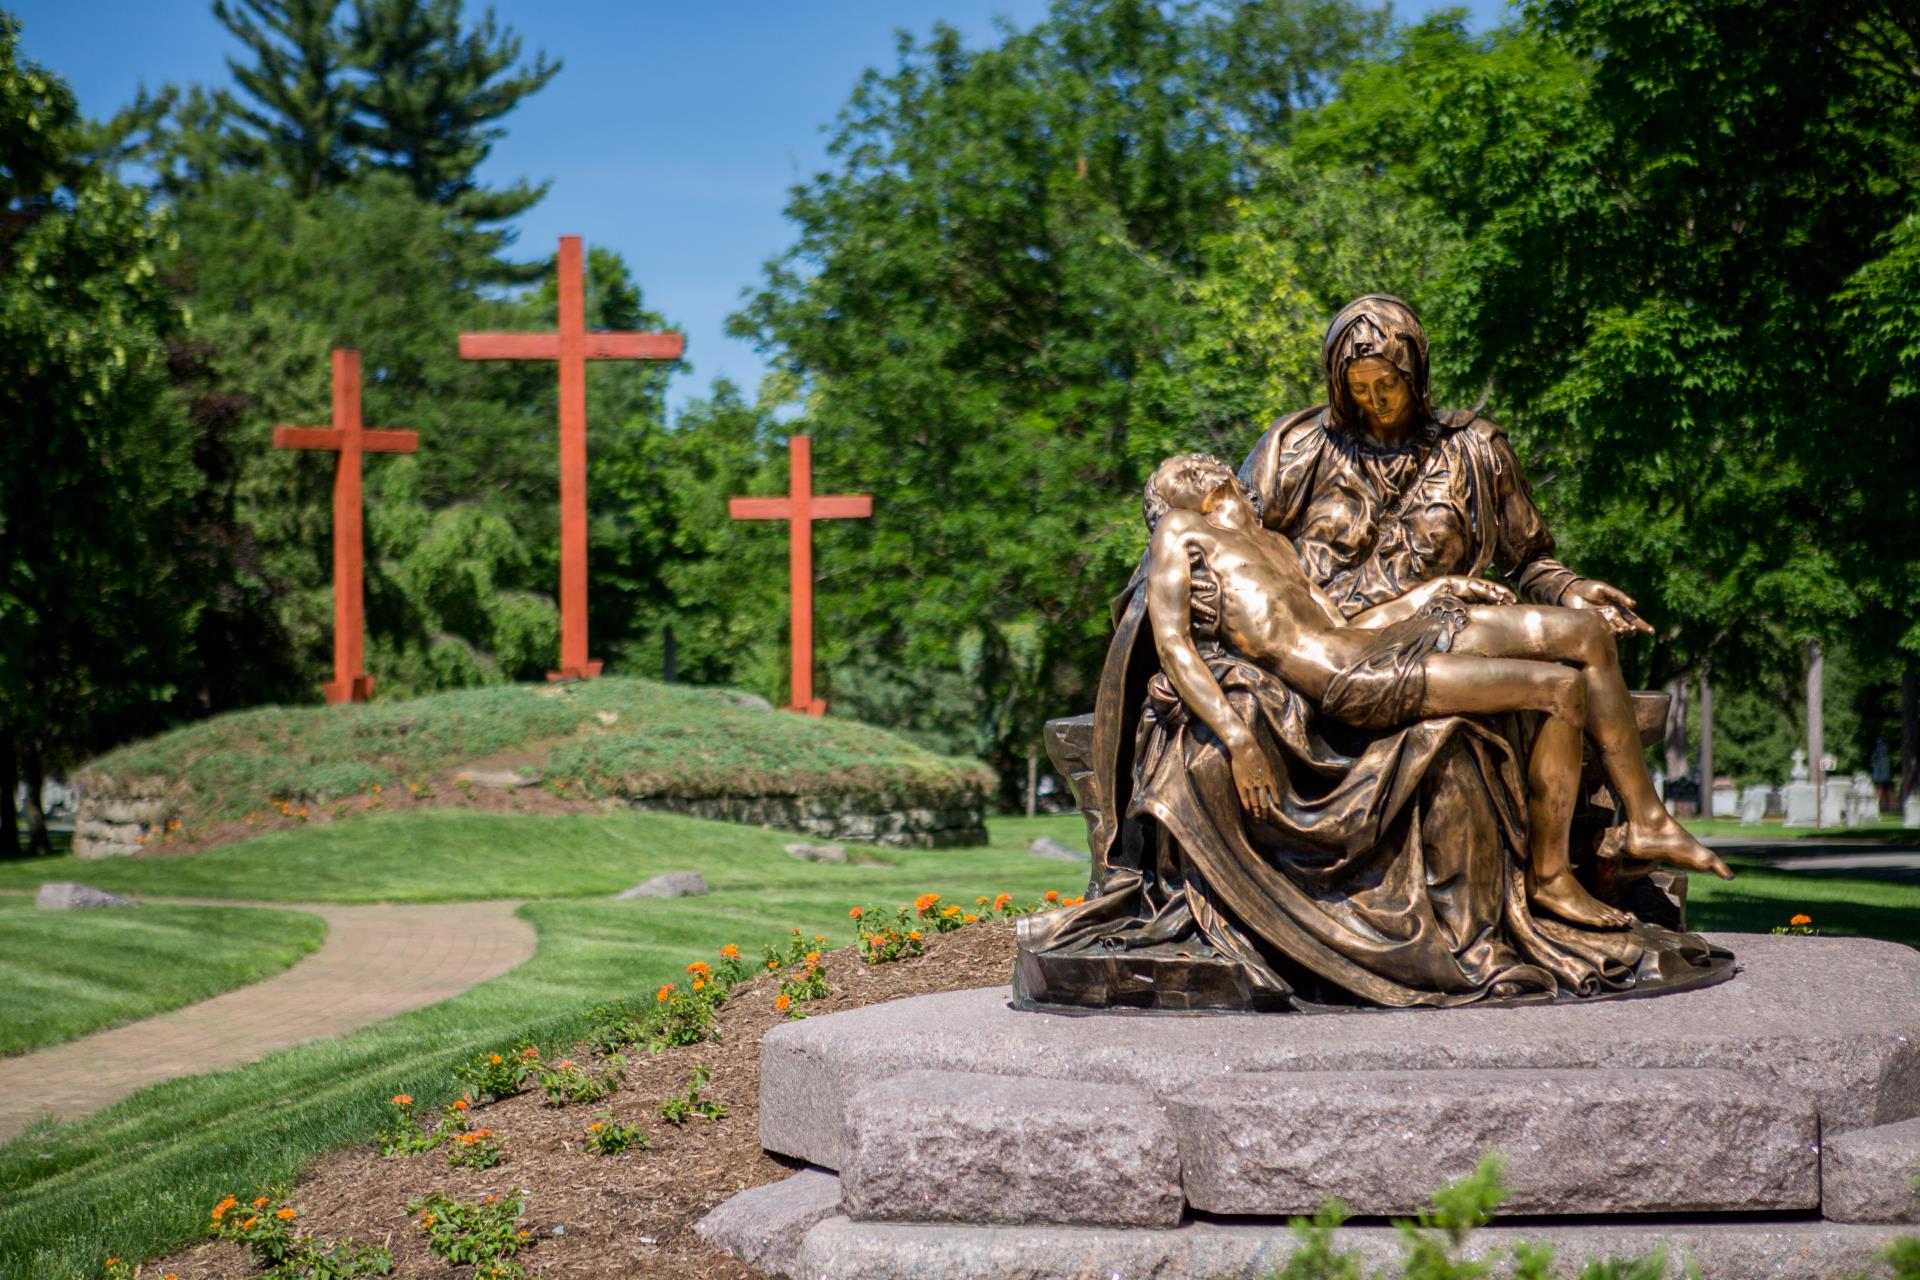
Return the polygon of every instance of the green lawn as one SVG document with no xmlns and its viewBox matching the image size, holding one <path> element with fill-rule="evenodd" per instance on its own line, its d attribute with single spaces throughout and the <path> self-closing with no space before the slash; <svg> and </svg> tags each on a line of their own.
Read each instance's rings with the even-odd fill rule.
<svg viewBox="0 0 1920 1280">
<path fill-rule="evenodd" d="M 1920 828 L 1904 827 L 1893 817 L 1867 826 L 1817 829 L 1808 827 L 1789 827 L 1775 820 L 1757 825 L 1742 824 L 1735 820 L 1693 818 L 1682 823 L 1695 837 L 1761 841 L 1786 840 L 1826 840 L 1837 839 L 1916 843 L 1920 841 Z"/>
<path fill-rule="evenodd" d="M 849 941 L 849 905 L 897 905 L 930 891 L 962 903 L 1003 890 L 1033 900 L 1049 889 L 1076 894 L 1085 888 L 1086 865 L 1031 858 L 1023 844 L 1039 833 L 1070 841 L 1084 831 L 1077 817 L 996 822 L 990 849 L 886 852 L 890 865 L 822 867 L 788 858 L 778 847 L 788 838 L 724 825 L 638 815 L 584 821 L 674 831 L 673 842 L 638 854 L 615 842 L 572 853 L 567 835 L 593 829 L 576 820 L 416 814 L 357 825 L 390 832 L 384 888 L 422 896 L 481 896 L 479 885 L 520 893 L 542 858 L 557 859 L 556 878 L 582 892 L 588 884 L 621 887 L 657 869 L 698 867 L 716 886 L 710 897 L 669 901 L 550 900 L 520 909 L 540 937 L 536 956 L 520 968 L 443 1004 L 381 1023 L 341 1039 L 296 1047 L 242 1068 L 156 1085 L 91 1118 L 35 1130 L 0 1149 L 0 1274 L 14 1280 L 95 1275 L 104 1256 L 150 1257 L 196 1237 L 214 1200 L 276 1179 L 291 1180 L 314 1156 L 369 1137 L 395 1091 L 438 1102 L 454 1094 L 450 1068 L 479 1049 L 532 1037 L 551 1050 L 569 1045 L 583 1027 L 582 1011 L 593 1001 L 650 990 L 730 941 L 751 952 L 795 927 Z M 292 838 L 222 849 L 230 873 L 259 892 L 313 898 L 301 881 L 311 852 Z M 150 893 L 189 882 L 201 891 L 197 859 L 127 860 Z M 437 816 L 468 839 L 435 839 Z M 621 858 L 618 872 L 591 870 L 597 857 Z M 465 885 L 465 895 L 436 892 L 450 876 Z M 296 833 L 309 839 L 336 838 L 343 827 Z M 508 848 L 518 839 L 534 840 L 537 854 Z M 544 821 L 561 834 L 533 836 Z M 448 861 L 465 847 L 465 865 Z"/>
<path fill-rule="evenodd" d="M 131 910 L 39 911 L 28 897 L 0 897 L 0 1057 L 54 1044 L 100 1029 L 177 1008 L 276 974 L 322 945 L 326 924 L 311 914 L 281 910 L 150 905 Z"/>
<path fill-rule="evenodd" d="M 66 857 L 0 863 L 0 888 L 32 888 L 50 880 L 78 880 L 115 892 L 260 901 L 361 902 L 600 896 L 611 894 L 664 871 L 698 870 L 715 891 L 754 889 L 768 882 L 769 867 L 796 884 L 866 883 L 885 869 L 877 866 L 817 867 L 787 857 L 782 846 L 802 837 L 762 829 L 640 811 L 558 816 L 492 814 L 463 810 L 414 810 L 280 832 L 187 856 L 82 860 Z M 1084 850 L 1084 823 L 1076 816 L 996 823 L 992 846 L 942 852 L 921 865 L 962 867 L 991 853 L 1024 850 L 1020 835 L 1049 834 Z M 879 849 L 869 856 L 892 863 L 906 855 Z M 1055 872 L 1063 890 L 1073 877 Z"/>
<path fill-rule="evenodd" d="M 291 1180 L 315 1156 L 368 1138 L 396 1090 L 433 1103 L 452 1095 L 451 1066 L 477 1051 L 531 1037 L 553 1051 L 577 1038 L 592 1001 L 650 990 L 729 941 L 751 952 L 794 927 L 846 940 L 850 904 L 892 905 L 929 890 L 960 902 L 1003 890 L 1031 900 L 1049 888 L 1077 894 L 1084 886 L 1085 865 L 1032 859 L 1023 846 L 1040 833 L 1077 846 L 1084 831 L 1078 817 L 995 820 L 987 849 L 932 852 L 883 851 L 885 866 L 816 866 L 786 857 L 781 834 L 646 814 L 547 819 L 449 812 L 396 815 L 296 832 L 187 858 L 89 862 L 85 877 L 112 887 L 279 898 L 447 898 L 530 893 L 598 895 L 667 869 L 699 868 L 716 889 L 710 897 L 661 902 L 549 898 L 520 909 L 539 934 L 538 952 L 527 964 L 460 997 L 332 1041 L 297 1047 L 243 1068 L 156 1085 L 93 1117 L 32 1132 L 0 1149 L 0 1275 L 22 1280 L 96 1274 L 104 1255 L 149 1258 L 196 1237 L 213 1200 L 275 1180 Z M 1806 877 L 1745 865 L 1731 885 L 1695 882 L 1692 911 L 1696 928 L 1765 930 L 1804 910 L 1827 933 L 1860 933 L 1919 943 L 1920 887 Z"/>
</svg>

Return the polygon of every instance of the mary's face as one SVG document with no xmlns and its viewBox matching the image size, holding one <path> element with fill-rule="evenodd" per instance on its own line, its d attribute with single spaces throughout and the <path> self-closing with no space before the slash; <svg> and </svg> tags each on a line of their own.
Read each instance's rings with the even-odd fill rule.
<svg viewBox="0 0 1920 1280">
<path fill-rule="evenodd" d="M 1403 432 L 1411 426 L 1415 408 L 1413 389 L 1395 365 L 1384 358 L 1368 357 L 1348 365 L 1345 375 L 1347 390 L 1365 418 L 1368 427 L 1377 434 L 1393 435 Z"/>
</svg>

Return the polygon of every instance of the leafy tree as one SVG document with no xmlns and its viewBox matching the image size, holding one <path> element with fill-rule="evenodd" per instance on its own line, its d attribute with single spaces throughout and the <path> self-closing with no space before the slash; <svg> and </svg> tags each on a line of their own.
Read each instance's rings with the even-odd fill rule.
<svg viewBox="0 0 1920 1280">
<path fill-rule="evenodd" d="M 1875 524 L 1873 495 L 1913 470 L 1913 433 L 1896 431 L 1874 377 L 1849 350 L 1836 301 L 1910 205 L 1911 156 L 1884 126 L 1883 95 L 1861 57 L 1859 36 L 1892 15 L 1887 5 L 1826 2 L 1785 11 L 1740 0 L 1558 0 L 1531 6 L 1524 27 L 1470 39 L 1457 17 L 1439 17 L 1403 33 L 1397 54 L 1349 74 L 1342 96 L 1301 133 L 1307 155 L 1370 167 L 1452 223 L 1465 246 L 1446 286 L 1451 351 L 1462 381 L 1490 385 L 1494 410 L 1531 454 L 1537 490 L 1574 564 L 1640 592 L 1662 632 L 1638 674 L 1658 679 L 1710 659 L 1717 677 L 1762 681 L 1790 662 L 1797 643 L 1865 612 L 1891 545 Z"/>
<path fill-rule="evenodd" d="M 1015 795 L 1042 718 L 1087 702 L 1107 633 L 1106 602 L 1124 583 L 1141 546 L 1135 488 L 1162 454 L 1198 443 L 1201 422 L 1162 417 L 1173 396 L 1160 373 L 1190 335 L 1178 281 L 1207 271 L 1206 239 L 1228 227 L 1230 197 L 1254 186 L 1243 148 L 1283 142 L 1297 112 L 1321 100 L 1345 61 L 1378 35 L 1378 18 L 1353 6 L 1292 3 L 1171 9 L 1139 0 L 1063 0 L 1040 26 L 975 52 L 942 27 L 922 43 L 903 37 L 896 70 L 866 75 L 842 115 L 831 148 L 837 166 L 796 191 L 788 210 L 800 233 L 738 323 L 769 349 L 790 390 L 786 410 L 815 439 L 823 489 L 873 492 L 875 518 L 820 530 L 831 546 L 816 596 L 834 698 L 842 670 L 882 701 L 901 681 L 926 693 L 972 666 L 972 721 Z"/>
<path fill-rule="evenodd" d="M 183 493 L 190 487 L 190 442 L 166 390 L 166 341 L 180 326 L 177 303 L 158 272 L 170 233 L 139 192 L 116 181 L 88 153 L 97 138 L 82 124 L 66 83 L 20 56 L 17 23 L 0 14 L 0 301 L 0 346 L 10 353 L 9 372 L 0 393 L 0 560 L 0 786 L 12 798 L 16 765 L 28 784 L 30 840 L 34 852 L 50 851 L 38 795 L 47 770 L 137 725 L 149 704 L 165 696 L 194 607 L 168 566 Z M 0 832 L 0 853 L 17 852 L 17 834 L 10 820 Z"/>
</svg>

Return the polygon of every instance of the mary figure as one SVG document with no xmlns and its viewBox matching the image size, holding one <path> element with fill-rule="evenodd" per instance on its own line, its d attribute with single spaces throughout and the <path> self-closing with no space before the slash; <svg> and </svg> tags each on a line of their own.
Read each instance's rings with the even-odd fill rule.
<svg viewBox="0 0 1920 1280">
<path fill-rule="evenodd" d="M 1231 648 L 1211 629 L 1207 570 L 1196 565 L 1191 606 L 1196 647 L 1236 715 L 1251 728 L 1279 777 L 1279 802 L 1256 819 L 1243 810 L 1225 749 L 1159 670 L 1139 574 L 1120 597 L 1089 736 L 1067 750 L 1066 770 L 1088 817 L 1096 871 L 1085 902 L 1024 920 L 1014 990 L 1022 1007 L 1130 1007 L 1191 1010 L 1446 1006 L 1493 1000 L 1585 999 L 1691 988 L 1731 977 L 1732 958 L 1695 935 L 1636 920 L 1629 928 L 1594 929 L 1533 912 L 1526 893 L 1527 783 L 1523 771 L 1530 717 L 1434 717 L 1379 731 L 1334 721 L 1277 676 Z M 1430 409 L 1426 335 L 1405 303 L 1378 295 L 1349 304 L 1331 324 L 1322 355 L 1330 400 L 1273 425 L 1240 472 L 1265 526 L 1291 538 L 1310 577 L 1348 617 L 1437 577 L 1499 571 L 1529 600 L 1598 610 L 1617 633 L 1644 628 L 1626 595 L 1561 566 L 1505 435 L 1479 415 Z"/>
</svg>

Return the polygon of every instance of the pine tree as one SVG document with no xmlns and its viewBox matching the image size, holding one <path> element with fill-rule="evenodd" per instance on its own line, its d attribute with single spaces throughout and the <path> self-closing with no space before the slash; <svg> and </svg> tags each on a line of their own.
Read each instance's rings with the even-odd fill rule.
<svg viewBox="0 0 1920 1280">
<path fill-rule="evenodd" d="M 245 66 L 230 57 L 228 65 L 238 83 L 262 108 L 249 108 L 228 94 L 221 94 L 222 106 L 261 146 L 287 178 L 296 195 L 307 196 L 335 188 L 350 174 L 349 127 L 357 105 L 355 91 L 347 81 L 348 48 L 335 22 L 338 0 L 215 0 L 212 13 L 256 58 L 252 66 Z"/>
<path fill-rule="evenodd" d="M 348 36 L 355 63 L 369 77 L 358 92 L 362 117 L 352 134 L 380 165 L 403 174 L 421 198 L 456 208 L 479 221 L 495 221 L 513 217 L 539 200 L 546 190 L 520 182 L 502 192 L 481 191 L 473 174 L 504 130 L 495 123 L 522 100 L 548 83 L 561 67 L 540 55 L 516 71 L 522 42 L 511 30 L 498 27 L 490 9 L 473 29 L 462 30 L 460 0 L 358 0 Z"/>
</svg>

